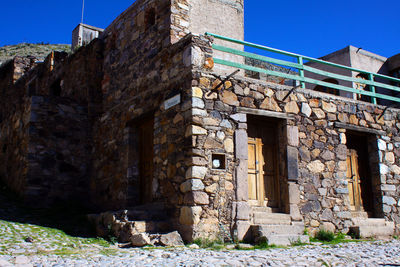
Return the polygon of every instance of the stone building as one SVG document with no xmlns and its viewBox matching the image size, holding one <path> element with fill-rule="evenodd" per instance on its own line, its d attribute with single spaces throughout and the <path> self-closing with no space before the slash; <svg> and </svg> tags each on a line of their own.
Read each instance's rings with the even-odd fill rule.
<svg viewBox="0 0 400 267">
<path fill-rule="evenodd" d="M 113 214 L 105 213 L 99 222 L 109 226 L 121 240 L 126 239 L 126 233 L 178 230 L 186 241 L 198 238 L 253 239 L 266 237 L 270 243 L 283 244 L 308 239 L 302 235 L 305 227 L 313 231 L 323 228 L 333 231 L 355 231 L 364 236 L 391 235 L 400 228 L 400 136 L 399 110 L 390 108 L 380 117 L 386 107 L 307 89 L 298 89 L 286 97 L 292 86 L 245 77 L 244 72 L 225 78 L 233 70 L 213 63 L 217 53 L 211 44 L 224 42 L 203 34 L 207 31 L 241 40 L 243 36 L 243 0 L 137 0 L 91 43 L 80 48 L 71 55 L 54 52 L 42 63 L 35 63 L 34 59 L 17 57 L 0 68 L 0 178 L 12 189 L 34 205 L 50 204 L 59 201 L 75 201 L 85 204 L 94 211 L 118 211 Z M 242 63 L 237 56 L 226 57 Z M 242 45 L 232 44 L 234 48 L 241 49 Z"/>
</svg>

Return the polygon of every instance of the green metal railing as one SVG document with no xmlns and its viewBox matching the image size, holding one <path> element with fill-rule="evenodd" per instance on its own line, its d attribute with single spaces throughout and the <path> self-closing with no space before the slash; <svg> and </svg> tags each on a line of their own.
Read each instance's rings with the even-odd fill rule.
<svg viewBox="0 0 400 267">
<path fill-rule="evenodd" d="M 400 88 L 392 85 L 375 81 L 375 78 L 382 79 L 400 84 L 400 79 L 380 74 L 370 72 L 342 65 L 293 53 L 256 44 L 206 32 L 206 35 L 213 36 L 214 38 L 274 53 L 292 57 L 296 59 L 297 63 L 291 62 L 284 60 L 260 55 L 223 46 L 214 44 L 212 46 L 214 50 L 258 60 L 282 66 L 296 69 L 299 74 L 290 74 L 248 65 L 217 58 L 214 57 L 214 63 L 242 69 L 250 71 L 262 73 L 287 79 L 299 81 L 302 88 L 305 88 L 305 83 L 309 83 L 348 92 L 371 97 L 372 103 L 377 104 L 377 99 L 384 99 L 400 103 L 400 98 L 395 96 L 375 92 L 377 88 L 383 88 L 392 91 L 396 94 L 400 95 Z M 321 64 L 363 74 L 367 76 L 368 80 L 343 75 L 321 70 L 304 64 L 304 61 L 320 63 Z M 328 77 L 345 81 L 367 85 L 369 90 L 361 90 L 311 78 L 305 76 L 305 71 Z"/>
</svg>

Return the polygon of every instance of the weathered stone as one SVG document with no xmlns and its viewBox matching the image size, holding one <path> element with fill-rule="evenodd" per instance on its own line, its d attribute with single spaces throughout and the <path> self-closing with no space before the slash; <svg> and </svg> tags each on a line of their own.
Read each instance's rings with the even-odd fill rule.
<svg viewBox="0 0 400 267">
<path fill-rule="evenodd" d="M 184 225 L 195 225 L 199 223 L 200 221 L 200 217 L 202 212 L 202 208 L 198 206 L 193 207 L 187 206 L 186 207 L 182 207 L 180 211 L 180 215 L 179 222 Z"/>
<path fill-rule="evenodd" d="M 312 109 L 314 113 L 318 119 L 322 119 L 326 117 L 326 115 L 324 111 L 322 109 L 318 108 L 314 108 Z"/>
<path fill-rule="evenodd" d="M 394 153 L 392 152 L 386 152 L 385 157 L 386 161 L 387 161 L 392 164 L 396 163 L 395 162 L 395 160 Z"/>
<path fill-rule="evenodd" d="M 224 90 L 221 95 L 221 101 L 225 103 L 226 104 L 236 106 L 240 105 L 237 97 L 234 93 L 230 91 Z"/>
<path fill-rule="evenodd" d="M 190 179 L 195 178 L 200 179 L 204 179 L 204 178 L 206 174 L 208 169 L 207 167 L 199 166 L 190 166 L 186 172 L 186 179 Z"/>
<path fill-rule="evenodd" d="M 387 196 L 383 196 L 382 199 L 382 203 L 390 206 L 395 205 L 397 204 L 396 200 L 392 197 Z"/>
<path fill-rule="evenodd" d="M 235 131 L 235 145 L 236 149 L 235 150 L 235 154 L 236 158 L 241 159 L 247 159 L 248 157 L 248 138 L 247 133 L 245 130 L 241 129 Z"/>
<path fill-rule="evenodd" d="M 201 88 L 197 87 L 192 87 L 192 97 L 195 97 L 201 99 L 203 96 L 203 92 Z"/>
<path fill-rule="evenodd" d="M 301 111 L 305 116 L 310 117 L 312 112 L 312 111 L 310 107 L 307 103 L 303 103 L 302 106 Z"/>
<path fill-rule="evenodd" d="M 218 131 L 217 134 L 217 138 L 221 141 L 223 141 L 225 138 L 225 133 L 222 131 Z"/>
<path fill-rule="evenodd" d="M 320 173 L 325 169 L 325 165 L 319 160 L 316 160 L 312 162 L 307 165 L 307 168 L 313 173 Z"/>
<path fill-rule="evenodd" d="M 347 123 L 349 122 L 348 116 L 344 113 L 339 113 L 338 115 L 338 119 L 340 122 Z"/>
<path fill-rule="evenodd" d="M 250 97 L 243 97 L 240 102 L 240 106 L 245 107 L 252 108 L 256 108 L 255 104 L 254 103 L 254 99 Z"/>
<path fill-rule="evenodd" d="M 298 152 L 297 148 L 289 147 L 287 147 L 287 164 L 288 180 L 291 181 L 297 181 L 298 177 Z"/>
<path fill-rule="evenodd" d="M 185 136 L 188 137 L 192 135 L 205 135 L 207 134 L 207 130 L 201 127 L 195 125 L 191 125 L 187 127 L 186 131 Z"/>
<path fill-rule="evenodd" d="M 335 158 L 335 154 L 332 152 L 328 150 L 324 150 L 321 154 L 321 158 L 328 161 L 330 160 L 334 160 Z"/>
<path fill-rule="evenodd" d="M 267 98 L 261 103 L 260 108 L 263 109 L 270 110 L 278 112 L 281 112 L 282 110 L 277 103 L 273 98 Z"/>
<path fill-rule="evenodd" d="M 233 153 L 234 151 L 234 147 L 233 140 L 231 138 L 227 138 L 224 142 L 224 148 L 227 153 Z"/>
<path fill-rule="evenodd" d="M 335 104 L 334 103 L 330 103 L 323 101 L 322 102 L 322 109 L 327 112 L 335 113 L 337 110 L 337 108 Z"/>
<path fill-rule="evenodd" d="M 383 164 L 379 164 L 380 174 L 383 174 L 384 175 L 389 173 L 390 171 L 389 167 L 387 165 Z"/>
<path fill-rule="evenodd" d="M 288 126 L 287 129 L 287 135 L 288 145 L 297 147 L 299 144 L 299 137 L 298 132 L 299 134 L 298 127 L 296 126 Z"/>
<path fill-rule="evenodd" d="M 180 188 L 181 192 L 185 193 L 191 191 L 202 190 L 204 189 L 204 185 L 202 181 L 198 179 L 191 179 L 189 180 L 188 180 L 182 184 L 181 183 Z"/>
<path fill-rule="evenodd" d="M 230 116 L 233 120 L 234 120 L 238 122 L 247 122 L 247 118 L 246 114 L 242 113 L 237 113 Z"/>
<path fill-rule="evenodd" d="M 229 128 L 227 129 L 232 129 L 232 127 L 231 123 L 227 120 L 223 120 L 220 124 L 220 127 Z"/>
<path fill-rule="evenodd" d="M 396 191 L 396 187 L 395 185 L 383 184 L 381 186 L 381 190 L 384 191 L 390 192 L 388 191 L 394 192 Z"/>
<path fill-rule="evenodd" d="M 250 214 L 250 209 L 251 211 L 249 204 L 246 202 L 237 202 L 236 205 L 236 219 L 239 220 L 249 220 Z"/>
<path fill-rule="evenodd" d="M 288 193 L 289 195 L 289 204 L 299 204 L 300 202 L 300 193 L 299 186 L 297 184 L 293 183 L 289 183 Z"/>
<path fill-rule="evenodd" d="M 309 162 L 311 159 L 311 157 L 310 152 L 307 147 L 303 146 L 301 148 L 300 146 L 299 152 L 300 156 L 303 161 Z"/>
<path fill-rule="evenodd" d="M 346 144 L 347 142 L 346 134 L 344 133 L 340 133 L 339 137 L 340 139 L 340 143 L 342 144 Z"/>
<path fill-rule="evenodd" d="M 363 111 L 364 116 L 366 121 L 370 122 L 375 123 L 375 121 L 373 117 L 369 112 L 365 111 Z"/>
<path fill-rule="evenodd" d="M 219 184 L 215 183 L 211 185 L 206 187 L 205 190 L 207 193 L 217 193 L 218 185 Z"/>
<path fill-rule="evenodd" d="M 351 114 L 349 118 L 350 125 L 351 124 L 358 125 L 359 121 L 357 117 L 355 116 L 357 115 Z"/>
<path fill-rule="evenodd" d="M 329 222 L 323 222 L 321 226 L 320 225 L 320 229 L 330 232 L 335 233 L 336 231 L 336 227 L 333 223 Z"/>
<path fill-rule="evenodd" d="M 180 234 L 176 231 L 170 233 L 161 235 L 160 240 L 161 245 L 169 247 L 175 247 L 184 246 L 184 243 Z"/>
<path fill-rule="evenodd" d="M 200 191 L 192 191 L 194 192 L 189 192 L 185 194 L 184 200 L 185 204 L 189 204 L 189 205 L 193 204 L 204 205 L 208 205 L 209 203 L 209 199 L 208 194 Z"/>
<path fill-rule="evenodd" d="M 347 158 L 347 147 L 345 145 L 341 144 L 342 145 L 338 145 L 335 152 L 336 152 L 336 157 L 341 160 L 346 160 Z"/>
<path fill-rule="evenodd" d="M 298 114 L 299 113 L 299 109 L 297 103 L 294 101 L 290 101 L 292 102 L 288 102 L 285 106 L 285 112 L 290 113 Z"/>
<path fill-rule="evenodd" d="M 223 145 L 212 137 L 208 136 L 204 144 L 204 148 L 206 149 L 210 149 L 221 148 L 223 147 Z"/>
<path fill-rule="evenodd" d="M 132 246 L 138 247 L 142 247 L 147 245 L 151 245 L 151 241 L 147 233 L 140 233 L 138 234 L 134 234 L 131 238 L 131 242 Z"/>
<path fill-rule="evenodd" d="M 385 141 L 381 139 L 378 139 L 378 149 L 384 151 L 386 150 L 387 146 Z"/>
</svg>

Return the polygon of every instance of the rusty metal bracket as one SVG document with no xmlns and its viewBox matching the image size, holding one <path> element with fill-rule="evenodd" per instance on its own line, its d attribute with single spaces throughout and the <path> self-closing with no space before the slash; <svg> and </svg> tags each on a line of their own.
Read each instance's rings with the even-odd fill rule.
<svg viewBox="0 0 400 267">
<path fill-rule="evenodd" d="M 218 92 L 219 88 L 222 86 L 223 86 L 225 90 L 225 82 L 227 81 L 239 72 L 240 72 L 240 69 L 238 69 L 236 70 L 227 76 L 226 77 L 225 79 L 222 79 L 222 77 L 218 75 L 214 74 L 211 74 L 215 77 L 221 81 L 217 86 L 207 93 L 207 96 L 214 92 Z"/>
<path fill-rule="evenodd" d="M 384 115 L 387 110 L 388 109 L 393 107 L 397 107 L 399 105 L 397 104 L 392 104 L 390 105 L 385 107 L 383 111 L 379 116 L 377 119 L 378 122 Z"/>
<path fill-rule="evenodd" d="M 283 103 L 290 95 L 291 94 L 297 89 L 301 87 L 301 85 L 299 85 L 297 86 L 292 88 L 282 100 Z"/>
</svg>

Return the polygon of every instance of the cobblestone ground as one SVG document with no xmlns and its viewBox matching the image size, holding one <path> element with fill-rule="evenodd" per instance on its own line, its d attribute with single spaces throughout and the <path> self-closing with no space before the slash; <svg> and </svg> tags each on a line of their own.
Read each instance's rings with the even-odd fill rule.
<svg viewBox="0 0 400 267">
<path fill-rule="evenodd" d="M 0 266 L 74 266 L 400 266 L 400 240 L 350 243 L 344 243 L 336 245 L 311 245 L 286 248 L 278 248 L 262 250 L 223 250 L 219 251 L 203 249 L 178 248 L 170 249 L 156 249 L 118 248 L 98 239 L 78 238 L 69 236 L 58 230 L 31 225 L 0 221 Z"/>
</svg>

